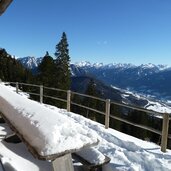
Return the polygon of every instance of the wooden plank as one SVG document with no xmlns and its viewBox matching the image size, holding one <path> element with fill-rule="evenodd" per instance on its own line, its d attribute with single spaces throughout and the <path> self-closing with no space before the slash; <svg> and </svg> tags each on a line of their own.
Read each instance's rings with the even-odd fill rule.
<svg viewBox="0 0 171 171">
<path fill-rule="evenodd" d="M 161 131 L 157 130 L 153 128 L 138 124 L 135 123 L 122 118 L 116 116 L 110 115 L 110 117 L 119 121 L 129 124 L 133 126 L 147 130 L 157 134 L 160 135 L 162 134 Z"/>
<path fill-rule="evenodd" d="M 169 127 L 169 114 L 165 113 L 163 116 L 163 120 L 162 131 L 162 135 L 161 146 L 161 150 L 162 152 L 166 152 L 167 146 L 168 133 Z"/>
<path fill-rule="evenodd" d="M 106 102 L 106 100 L 101 98 L 90 95 L 78 93 L 79 92 L 73 92 L 73 91 L 70 93 L 78 95 L 85 97 L 91 98 L 102 101 L 102 102 Z"/>
<path fill-rule="evenodd" d="M 13 0 L 0 0 L 0 15 L 2 15 L 6 10 L 10 4 Z"/>
<path fill-rule="evenodd" d="M 61 156 L 61 157 L 56 159 L 53 161 L 52 162 L 53 167 L 54 171 L 74 171 L 74 168 L 72 162 L 71 154 L 70 153 L 63 156 Z"/>
<path fill-rule="evenodd" d="M 120 103 L 112 101 L 111 104 L 117 105 L 123 107 L 124 107 L 135 110 L 147 113 L 152 114 L 156 116 L 159 115 L 159 116 L 163 116 L 163 113 L 151 110 L 143 108 L 137 107 L 138 106 L 133 106 L 128 104 Z"/>
<path fill-rule="evenodd" d="M 71 104 L 84 108 L 95 112 L 100 114 L 105 115 L 105 113 L 100 111 L 86 106 L 72 102 L 71 103 Z"/>
<path fill-rule="evenodd" d="M 109 128 L 110 116 L 110 99 L 107 99 L 106 102 L 106 107 L 105 120 L 105 128 L 108 129 Z"/>
</svg>

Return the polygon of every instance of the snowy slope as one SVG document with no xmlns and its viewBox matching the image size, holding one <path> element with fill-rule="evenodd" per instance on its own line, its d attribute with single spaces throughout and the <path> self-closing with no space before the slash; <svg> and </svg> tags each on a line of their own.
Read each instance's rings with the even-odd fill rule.
<svg viewBox="0 0 171 171">
<path fill-rule="evenodd" d="M 76 122 L 92 130 L 97 135 L 100 142 L 96 148 L 101 152 L 111 158 L 111 162 L 103 168 L 103 171 L 116 171 L 114 170 L 121 171 L 171 171 L 171 150 L 167 150 L 167 153 L 162 153 L 159 146 L 153 143 L 148 142 L 144 141 L 138 139 L 119 132 L 112 129 L 105 129 L 104 126 L 95 122 L 78 115 L 71 112 L 67 112 L 66 110 L 57 108 L 53 106 L 42 104 L 43 108 L 47 108 L 47 110 L 52 110 L 56 113 L 60 113 L 60 114 L 70 118 L 71 122 Z M 16 171 L 40 171 L 38 170 L 44 171 L 50 170 L 50 163 L 43 161 L 39 161 L 33 158 L 22 143 L 18 144 L 12 144 L 6 143 L 2 141 L 0 144 L 0 154 L 1 158 L 7 169 L 7 171 L 15 170 Z M 0 130 L 0 135 L 4 131 L 3 128 L 4 125 L 1 125 Z"/>
<path fill-rule="evenodd" d="M 138 100 L 138 99 L 143 101 L 143 100 L 147 102 L 147 104 L 143 106 L 143 108 L 154 111 L 161 113 L 170 113 L 171 115 L 171 106 L 166 104 L 159 101 L 154 100 L 156 99 L 151 99 L 150 97 L 146 97 L 140 94 L 137 94 L 137 93 L 126 90 L 121 89 L 117 87 L 112 86 L 113 88 L 118 89 L 121 93 L 122 98 L 125 99 L 129 98 L 131 96 Z M 122 103 L 125 103 L 123 100 Z M 132 102 L 128 103 L 131 104 L 131 103 Z"/>
</svg>

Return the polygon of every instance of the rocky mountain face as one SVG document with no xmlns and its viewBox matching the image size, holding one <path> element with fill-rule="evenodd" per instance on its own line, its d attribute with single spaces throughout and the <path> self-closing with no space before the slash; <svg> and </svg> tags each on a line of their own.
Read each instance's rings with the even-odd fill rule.
<svg viewBox="0 0 171 171">
<path fill-rule="evenodd" d="M 38 66 L 41 62 L 43 58 L 42 57 L 36 58 L 34 56 L 30 57 L 32 56 L 29 56 L 25 57 L 16 59 L 21 62 L 23 66 L 33 71 L 34 72 L 35 72 Z"/>
</svg>

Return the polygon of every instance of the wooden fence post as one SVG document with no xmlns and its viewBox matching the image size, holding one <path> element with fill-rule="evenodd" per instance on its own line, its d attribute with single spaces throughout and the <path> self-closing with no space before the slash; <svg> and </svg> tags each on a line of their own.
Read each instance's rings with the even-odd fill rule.
<svg viewBox="0 0 171 171">
<path fill-rule="evenodd" d="M 40 85 L 40 103 L 43 103 L 43 85 Z"/>
<path fill-rule="evenodd" d="M 67 112 L 70 112 L 71 108 L 71 91 L 69 89 L 67 92 Z"/>
<path fill-rule="evenodd" d="M 168 136 L 169 122 L 169 114 L 168 113 L 164 113 L 163 116 L 162 132 L 161 145 L 161 150 L 162 152 L 166 152 L 167 146 Z"/>
<path fill-rule="evenodd" d="M 16 93 L 20 92 L 19 91 L 19 84 L 20 83 L 16 82 Z"/>
<path fill-rule="evenodd" d="M 106 108 L 105 121 L 105 128 L 108 129 L 109 127 L 110 113 L 110 99 L 106 99 Z"/>
</svg>

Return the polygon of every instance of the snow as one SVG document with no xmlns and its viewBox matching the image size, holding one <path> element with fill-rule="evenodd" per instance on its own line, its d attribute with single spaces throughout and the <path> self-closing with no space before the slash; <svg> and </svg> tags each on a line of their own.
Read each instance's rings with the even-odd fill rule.
<svg viewBox="0 0 171 171">
<path fill-rule="evenodd" d="M 149 99 L 141 94 L 138 94 L 138 93 L 127 90 L 122 89 L 114 86 L 110 86 L 113 88 L 121 91 L 122 93 L 121 95 L 123 99 L 125 99 L 131 95 L 133 95 L 135 98 L 145 100 L 148 102 L 144 107 L 146 109 L 150 110 L 155 111 L 162 114 L 163 113 L 167 113 L 171 114 L 171 107 L 168 105 L 161 102 L 149 100 Z"/>
<path fill-rule="evenodd" d="M 91 129 L 92 134 L 96 135 L 100 142 L 95 148 L 95 151 L 99 151 L 100 153 L 99 155 L 102 160 L 103 156 L 101 153 L 111 158 L 111 162 L 103 167 L 103 171 L 115 171 L 113 170 L 122 171 L 171 171 L 171 149 L 164 153 L 160 151 L 160 147 L 156 144 L 149 142 L 144 141 L 136 138 L 117 131 L 112 129 L 105 129 L 103 125 L 85 118 L 85 117 L 76 114 L 56 107 L 44 104 L 38 105 L 40 110 L 41 106 L 47 111 L 52 111 L 69 119 L 71 123 L 79 123 L 87 129 Z M 51 170 L 51 166 L 49 162 L 45 161 L 41 161 L 33 158 L 31 154 L 27 150 L 23 143 L 15 144 L 7 143 L 1 140 L 0 145 L 0 153 L 1 159 L 3 163 L 7 169 L 7 171 L 13 171 L 11 170 L 20 171 L 44 171 Z M 8 88 L 3 89 L 5 94 L 9 91 L 12 91 Z M 0 134 L 5 131 L 5 129 L 0 128 Z M 2 95 L 1 88 L 5 86 L 0 85 L 0 93 Z M 73 143 L 77 143 L 79 140 L 79 136 L 78 139 Z M 10 98 L 14 99 L 14 93 Z M 41 117 L 46 117 L 47 121 L 49 120 L 45 115 Z M 78 128 L 75 134 L 79 133 Z M 0 124 L 2 128 L 5 124 Z M 30 132 L 30 134 L 34 134 L 34 132 Z M 82 154 L 86 156 L 86 152 Z M 71 131 L 67 129 L 66 131 Z M 86 157 L 91 157 L 90 155 Z"/>
<path fill-rule="evenodd" d="M 0 87 L 0 110 L 18 131 L 20 131 L 20 134 L 23 135 L 27 142 L 35 148 L 39 155 L 43 156 L 54 155 L 62 155 L 66 152 L 72 151 L 77 151 L 84 146 L 88 146 L 92 144 L 96 144 L 98 141 L 96 134 L 89 129 L 89 128 L 74 121 L 57 111 L 52 110 L 43 106 L 37 102 L 24 98 L 17 94 L 12 91 L 5 86 L 1 84 Z"/>
<path fill-rule="evenodd" d="M 162 71 L 166 70 L 171 69 L 171 67 L 168 65 L 160 65 L 162 64 L 156 65 L 151 63 L 139 65 L 135 65 L 130 63 L 114 63 L 104 64 L 100 62 L 92 63 L 88 61 L 82 61 L 80 62 L 76 62 L 74 65 L 78 67 L 82 67 L 84 68 L 86 67 L 91 68 L 93 67 L 97 69 L 99 68 L 103 69 L 112 68 L 122 68 L 123 70 L 126 69 L 133 68 L 137 68 L 139 67 L 143 69 L 157 69 L 158 71 Z M 28 56 L 26 57 L 24 57 L 20 58 L 16 57 L 18 60 L 22 62 L 22 64 L 28 68 L 33 69 L 39 65 L 43 58 L 44 57 L 40 57 Z"/>
<path fill-rule="evenodd" d="M 7 135 L 12 133 L 11 129 L 9 129 L 9 126 L 5 123 L 2 124 L 1 122 L 0 129 L 0 137 L 5 137 Z"/>
<path fill-rule="evenodd" d="M 28 57 L 18 58 L 17 58 L 26 68 L 33 69 L 37 67 L 38 67 L 38 66 L 41 62 L 43 58 L 41 57 L 37 58 L 33 56 L 26 56 Z"/>
<path fill-rule="evenodd" d="M 162 71 L 170 69 L 170 66 L 166 65 L 157 65 L 149 63 L 148 64 L 136 65 L 129 63 L 112 63 L 108 64 L 98 63 L 91 63 L 88 61 L 83 61 L 75 63 L 75 66 L 79 67 L 98 68 L 105 69 L 109 68 L 107 69 L 114 68 L 121 68 L 122 70 L 132 68 L 139 68 L 139 67 L 143 69 L 157 69 L 158 71 Z"/>
<path fill-rule="evenodd" d="M 84 159 L 90 163 L 101 164 L 105 161 L 105 156 L 99 151 L 95 148 L 91 147 L 92 148 L 87 148 L 77 152 L 76 154 L 78 154 L 78 155 L 83 157 Z"/>
<path fill-rule="evenodd" d="M 91 63 L 87 61 L 83 61 L 75 63 L 76 66 L 81 67 L 91 67 Z"/>
<path fill-rule="evenodd" d="M 162 103 L 162 104 L 158 102 L 155 102 L 148 100 L 148 103 L 145 107 L 146 109 L 154 111 L 161 113 L 167 113 L 171 114 L 171 107 L 167 105 Z"/>
<path fill-rule="evenodd" d="M 169 150 L 168 149 L 167 153 L 162 153 L 159 146 L 153 143 L 140 140 L 112 129 L 104 129 L 104 126 L 95 122 L 89 120 L 82 117 L 83 116 L 76 115 L 72 113 L 67 113 L 64 109 L 63 112 L 75 120 L 79 120 L 82 124 L 84 124 L 98 133 L 99 137 L 100 143 L 97 148 L 100 152 L 106 155 L 111 158 L 111 163 L 104 167 L 105 171 L 110 171 L 116 169 L 116 170 L 133 171 L 154 171 L 158 170 L 163 171 L 169 171 L 171 167 L 171 151 Z"/>
<path fill-rule="evenodd" d="M 1 148 L 0 154 L 2 162 L 6 170 L 7 171 L 40 171 L 38 170 L 45 171 L 52 171 L 52 167 L 49 161 L 42 161 L 34 158 L 28 151 L 25 145 L 22 143 L 15 144 L 11 143 L 7 143 L 3 141 L 1 141 L 0 144 L 0 150 Z"/>
<path fill-rule="evenodd" d="M 80 61 L 82 62 L 78 62 L 74 64 L 74 65 L 78 67 L 82 67 L 86 68 L 84 67 L 93 68 L 93 67 L 97 69 L 101 68 L 100 69 L 115 68 L 120 68 L 125 69 L 137 67 L 135 65 L 128 63 L 129 64 L 125 63 L 124 64 L 120 63 L 112 63 L 108 64 L 98 63 L 91 63 L 87 61 Z"/>
</svg>

